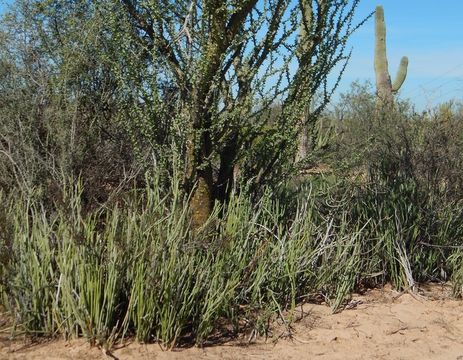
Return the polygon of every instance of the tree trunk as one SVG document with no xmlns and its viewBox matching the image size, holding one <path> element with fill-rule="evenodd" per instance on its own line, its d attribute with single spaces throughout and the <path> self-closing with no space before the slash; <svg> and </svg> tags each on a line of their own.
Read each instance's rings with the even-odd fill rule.
<svg viewBox="0 0 463 360">
<path fill-rule="evenodd" d="M 198 173 L 198 174 L 196 183 L 194 187 L 192 196 L 190 201 L 191 221 L 192 230 L 196 231 L 200 229 L 206 222 L 210 215 L 212 211 L 213 202 L 213 198 L 212 194 L 213 192 L 212 179 L 212 175 L 210 171 L 202 171 Z"/>
<path fill-rule="evenodd" d="M 188 144 L 187 153 L 186 190 L 191 193 L 190 206 L 192 229 L 196 231 L 206 222 L 212 211 L 213 201 L 213 173 L 210 158 L 212 150 L 210 135 L 208 131 L 201 128 L 201 126 L 207 127 L 210 126 L 209 114 L 199 111 L 193 111 L 193 122 L 196 126 L 192 130 Z M 203 109 L 208 107 L 199 106 L 195 109 Z"/>
<path fill-rule="evenodd" d="M 309 145 L 308 126 L 304 124 L 301 127 L 298 137 L 298 148 L 296 156 L 296 163 L 303 161 L 307 156 L 308 154 L 309 149 Z"/>
<path fill-rule="evenodd" d="M 214 198 L 220 202 L 225 203 L 229 198 L 232 189 L 234 184 L 235 172 L 235 162 L 238 150 L 238 134 L 234 134 L 230 140 L 223 148 L 220 154 L 220 166 L 216 182 L 214 188 Z"/>
</svg>

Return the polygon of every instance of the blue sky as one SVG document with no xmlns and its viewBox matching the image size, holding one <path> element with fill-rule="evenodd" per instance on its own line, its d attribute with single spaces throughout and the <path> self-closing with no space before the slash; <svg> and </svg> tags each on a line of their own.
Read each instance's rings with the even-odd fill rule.
<svg viewBox="0 0 463 360">
<path fill-rule="evenodd" d="M 0 0 L 0 12 L 4 12 L 6 7 L 6 4 L 14 2 L 11 0 Z"/>
<path fill-rule="evenodd" d="M 401 57 L 405 55 L 409 57 L 408 76 L 400 92 L 402 97 L 411 99 L 421 111 L 451 99 L 463 99 L 463 0 L 383 0 L 379 2 L 364 0 L 360 4 L 357 14 L 359 18 L 374 10 L 375 6 L 380 4 L 384 7 L 387 30 L 387 50 L 391 77 L 395 76 Z M 354 80 L 371 80 L 374 84 L 374 19 L 370 19 L 352 38 L 350 43 L 353 48 L 353 55 L 349 66 L 340 86 L 340 91 L 346 91 Z"/>
<path fill-rule="evenodd" d="M 458 99 L 463 100 L 463 0 L 383 0 L 379 2 L 368 0 L 362 0 L 356 16 L 360 19 L 373 11 L 376 5 L 380 4 L 384 6 L 387 29 L 387 49 L 391 76 L 395 76 L 400 59 L 404 55 L 409 57 L 408 76 L 401 90 L 401 96 L 412 100 L 420 110 L 430 108 L 442 102 L 452 99 Z M 350 63 L 338 91 L 347 91 L 354 80 L 364 81 L 369 80 L 374 84 L 374 20 L 370 19 L 364 26 L 357 31 L 351 39 L 350 44 L 353 48 L 353 53 Z M 0 0 L 0 13 L 5 9 L 3 4 L 12 1 Z"/>
</svg>

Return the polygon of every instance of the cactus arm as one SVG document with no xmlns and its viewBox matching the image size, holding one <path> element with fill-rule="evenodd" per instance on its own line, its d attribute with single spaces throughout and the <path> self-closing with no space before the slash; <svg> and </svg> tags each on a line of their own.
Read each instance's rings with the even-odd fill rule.
<svg viewBox="0 0 463 360">
<path fill-rule="evenodd" d="M 395 93 L 400 89 L 405 80 L 407 75 L 408 59 L 405 55 L 401 60 L 399 68 L 395 79 L 392 85 L 392 92 Z"/>
</svg>

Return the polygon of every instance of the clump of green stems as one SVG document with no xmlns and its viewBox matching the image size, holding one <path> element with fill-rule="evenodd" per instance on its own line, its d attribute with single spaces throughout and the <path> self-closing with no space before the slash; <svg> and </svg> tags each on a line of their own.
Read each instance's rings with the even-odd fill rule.
<svg viewBox="0 0 463 360">
<path fill-rule="evenodd" d="M 25 197 L 10 201 L 6 195 L 2 195 L 0 238 L 2 253 L 0 270 L 0 297 L 20 328 L 30 334 L 71 337 L 83 336 L 93 343 L 108 346 L 129 336 L 144 342 L 156 341 L 165 348 L 171 348 L 188 337 L 201 346 L 226 327 L 236 333 L 248 331 L 268 333 L 270 320 L 281 315 L 288 326 L 295 320 L 294 311 L 299 303 L 323 297 L 334 311 L 339 311 L 359 284 L 375 285 L 390 281 L 398 288 L 413 289 L 417 281 L 437 279 L 444 270 L 448 275 L 455 274 L 456 290 L 461 289 L 462 257 L 458 249 L 447 245 L 462 235 L 461 206 L 457 204 L 433 215 L 432 228 L 423 228 L 423 218 L 414 198 L 417 194 L 413 185 L 402 184 L 392 191 L 381 192 L 379 188 L 358 187 L 328 179 L 312 179 L 297 188 L 297 197 L 290 186 L 280 193 L 266 191 L 255 203 L 242 193 L 234 192 L 225 208 L 217 206 L 206 224 L 198 231 L 190 232 L 187 199 L 182 197 L 177 180 L 168 191 L 161 191 L 159 176 L 147 178 L 147 187 L 118 197 L 98 209 L 85 213 L 81 207 L 82 182 L 69 180 L 62 188 L 63 204 L 52 211 L 43 207 L 40 202 Z"/>
</svg>

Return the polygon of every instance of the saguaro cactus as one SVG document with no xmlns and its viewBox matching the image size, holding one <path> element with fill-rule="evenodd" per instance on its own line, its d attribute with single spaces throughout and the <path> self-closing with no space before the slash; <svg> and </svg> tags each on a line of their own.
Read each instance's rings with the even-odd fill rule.
<svg viewBox="0 0 463 360">
<path fill-rule="evenodd" d="M 391 82 L 391 78 L 389 74 L 387 57 L 386 52 L 386 27 L 384 17 L 384 11 L 382 6 L 377 6 L 375 13 L 375 63 L 376 83 L 378 100 L 381 105 L 391 105 L 393 102 L 393 96 L 400 88 L 404 82 L 407 74 L 408 60 L 406 56 L 402 57 L 398 71 L 394 82 Z"/>
</svg>

